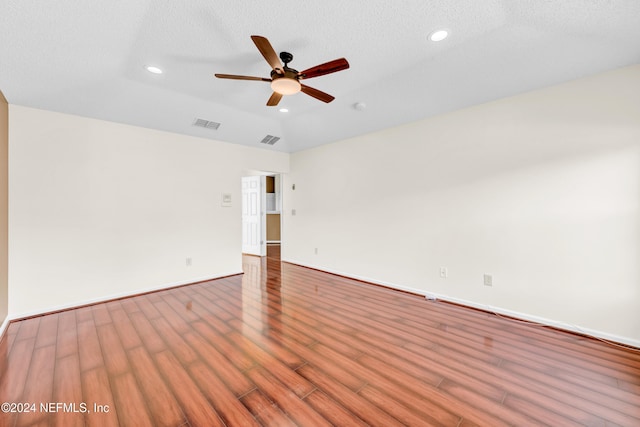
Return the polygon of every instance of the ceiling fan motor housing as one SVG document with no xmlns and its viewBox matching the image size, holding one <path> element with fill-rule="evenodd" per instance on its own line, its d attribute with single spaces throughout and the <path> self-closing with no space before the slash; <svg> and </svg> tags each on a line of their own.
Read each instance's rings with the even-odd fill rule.
<svg viewBox="0 0 640 427">
<path fill-rule="evenodd" d="M 282 61 L 285 65 L 293 61 L 293 56 L 291 53 L 282 51 L 284 52 L 280 52 L 279 56 Z"/>
</svg>

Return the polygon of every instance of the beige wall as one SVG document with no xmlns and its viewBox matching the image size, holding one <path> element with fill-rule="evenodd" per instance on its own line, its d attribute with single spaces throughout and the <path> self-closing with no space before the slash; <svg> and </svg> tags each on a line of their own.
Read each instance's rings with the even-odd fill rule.
<svg viewBox="0 0 640 427">
<path fill-rule="evenodd" d="M 9 110 L 7 101 L 0 90 L 0 325 L 6 319 L 8 312 L 8 125 L 8 112 Z"/>
<path fill-rule="evenodd" d="M 266 228 L 267 226 L 266 235 L 267 241 L 281 241 L 281 231 L 280 214 L 267 214 L 266 221 Z"/>
<path fill-rule="evenodd" d="M 633 66 L 293 154 L 284 196 L 283 259 L 423 293 L 431 293 L 447 299 L 536 320 L 580 332 L 585 331 L 640 346 L 640 150 L 640 66 Z M 493 274 L 493 287 L 483 286 L 483 274 Z M 439 267 L 448 267 L 449 278 L 440 278 Z"/>
<path fill-rule="evenodd" d="M 9 196 L 10 316 L 20 316 L 143 291 L 241 272 L 241 178 L 246 170 L 266 170 L 282 173 L 288 172 L 288 154 L 35 109 L 10 104 L 10 191 Z M 222 206 L 222 193 L 232 193 L 232 207 Z M 186 258 L 192 258 L 191 266 L 187 265 Z"/>
<path fill-rule="evenodd" d="M 266 193 L 275 193 L 275 177 L 271 176 L 266 176 L 265 182 L 266 184 L 266 190 L 265 188 Z"/>
</svg>

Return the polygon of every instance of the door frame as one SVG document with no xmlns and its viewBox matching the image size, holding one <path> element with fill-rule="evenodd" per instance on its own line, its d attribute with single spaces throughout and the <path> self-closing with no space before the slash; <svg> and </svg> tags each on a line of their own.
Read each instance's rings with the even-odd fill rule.
<svg viewBox="0 0 640 427">
<path fill-rule="evenodd" d="M 284 212 L 284 187 L 285 173 L 279 172 L 265 171 L 251 170 L 242 175 L 242 178 L 257 176 L 261 177 L 260 181 L 261 203 L 260 209 L 262 214 L 260 223 L 261 231 L 260 229 L 261 241 L 262 241 L 260 254 L 248 253 L 249 255 L 266 256 L 266 248 L 267 244 L 266 233 L 266 177 L 269 176 L 279 177 L 276 179 L 277 193 L 277 198 L 276 205 L 280 213 L 280 244 L 282 248 L 284 241 L 283 224 L 284 220 L 283 216 Z M 243 220 L 242 231 L 244 234 L 245 226 L 244 221 Z M 244 206 L 241 206 L 241 213 L 244 213 Z M 242 249 L 242 253 L 246 253 L 243 247 Z M 244 203 L 244 197 L 242 197 L 242 203 Z"/>
</svg>

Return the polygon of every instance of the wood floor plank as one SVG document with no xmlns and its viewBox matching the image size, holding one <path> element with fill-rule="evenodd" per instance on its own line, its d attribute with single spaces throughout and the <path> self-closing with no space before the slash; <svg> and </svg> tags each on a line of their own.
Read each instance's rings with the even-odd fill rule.
<svg viewBox="0 0 640 427">
<path fill-rule="evenodd" d="M 358 363 L 377 372 L 393 375 L 394 370 L 403 375 L 408 375 L 427 384 L 437 387 L 442 382 L 447 371 L 443 371 L 440 366 L 432 365 L 433 369 L 427 369 L 412 362 L 417 357 L 409 352 L 400 353 L 407 358 L 397 356 L 391 358 L 389 354 L 380 348 L 370 347 L 371 351 L 357 359 Z M 476 382 L 471 379 L 474 385 L 478 385 L 481 387 L 486 387 L 486 394 L 492 394 L 496 400 L 501 401 L 504 396 L 504 392 L 486 383 Z"/>
<path fill-rule="evenodd" d="M 116 377 L 112 380 L 115 404 L 116 404 L 118 418 L 121 426 L 142 427 L 155 427 L 148 409 L 144 398 L 132 373 L 130 371 Z"/>
<path fill-rule="evenodd" d="M 113 320 L 113 324 L 120 338 L 123 347 L 127 350 L 143 345 L 137 331 L 133 325 L 129 316 L 121 305 L 118 309 L 114 309 L 110 313 Z"/>
<path fill-rule="evenodd" d="M 104 360 L 102 355 L 102 351 L 94 322 L 92 318 L 78 324 L 78 343 L 81 369 L 83 372 L 97 368 L 104 365 Z"/>
<path fill-rule="evenodd" d="M 144 300 L 144 296 L 140 296 L 139 298 L 126 298 L 119 300 L 121 306 L 125 311 L 125 312 L 129 314 L 141 310 L 140 306 L 140 302 Z M 151 318 L 153 316 L 147 316 Z"/>
<path fill-rule="evenodd" d="M 200 320 L 198 314 L 193 312 L 193 305 L 192 301 L 182 302 L 173 294 L 182 292 L 179 289 L 174 292 L 165 292 L 162 297 L 165 303 L 169 305 L 175 312 L 186 324 L 190 323 L 191 321 Z"/>
<path fill-rule="evenodd" d="M 256 363 L 267 370 L 288 388 L 292 390 L 298 397 L 304 397 L 314 389 L 313 385 L 311 384 L 273 356 L 265 351 L 236 331 L 228 335 L 230 340 L 256 361 Z"/>
<path fill-rule="evenodd" d="M 0 394 L 3 402 L 20 402 L 24 391 L 24 386 L 29 372 L 30 366 L 33 356 L 33 351 L 35 347 L 35 334 L 29 334 L 34 336 L 33 338 L 17 340 L 14 345 L 12 351 L 7 358 L 0 382 Z"/>
<path fill-rule="evenodd" d="M 122 303 L 123 307 L 127 313 L 127 314 L 131 315 L 139 311 L 140 311 L 145 315 L 147 319 L 151 320 L 161 316 L 161 315 L 150 300 L 148 295 L 143 295 L 138 298 L 133 299 L 129 300 L 123 300 Z"/>
<path fill-rule="evenodd" d="M 613 421 L 624 424 L 631 422 L 634 417 L 640 419 L 640 405 L 636 402 L 626 402 L 622 399 L 610 397 L 607 394 L 594 391 L 587 388 L 577 388 L 558 379 L 554 376 L 538 375 L 531 379 L 543 384 L 542 387 L 546 390 L 546 394 L 540 393 L 530 397 L 539 402 L 545 402 L 544 405 L 549 407 L 552 403 L 545 400 L 556 400 L 568 392 L 572 392 L 572 396 L 567 396 L 563 400 L 568 403 L 587 413 L 600 417 L 604 417 Z M 515 363 L 511 363 L 505 367 L 510 372 L 520 373 L 525 378 L 532 375 L 530 372 L 521 370 Z M 618 394 L 625 395 L 622 391 Z"/>
<path fill-rule="evenodd" d="M 432 418 L 429 415 L 403 405 L 392 397 L 370 386 L 366 386 L 357 393 L 398 420 L 404 425 L 411 426 L 425 426 L 458 425 L 460 421 L 460 417 L 454 418 L 450 424 L 443 424 Z"/>
<path fill-rule="evenodd" d="M 319 354 L 310 347 L 304 346 L 294 341 L 281 339 L 277 333 L 270 333 L 270 339 L 275 344 L 279 344 L 285 346 L 296 354 L 307 363 L 311 363 L 317 368 L 353 390 L 358 390 L 367 382 L 357 377 L 347 370 L 337 364 L 331 359 Z M 262 337 L 253 329 L 247 327 L 243 329 L 244 335 L 254 341 L 261 341 Z"/>
<path fill-rule="evenodd" d="M 193 363 L 189 368 L 189 371 L 204 394 L 227 426 L 238 426 L 240 427 L 259 426 L 258 422 L 249 411 L 226 386 L 225 384 L 211 369 L 201 362 Z"/>
<path fill-rule="evenodd" d="M 215 316 L 224 322 L 238 317 L 242 313 L 236 313 L 234 314 L 229 311 L 228 306 L 224 301 L 219 300 L 214 292 L 212 292 L 212 288 L 218 284 L 214 283 L 206 282 L 208 283 L 196 285 L 194 292 L 197 294 L 195 298 L 202 298 L 205 303 L 211 312 L 215 314 Z"/>
<path fill-rule="evenodd" d="M 94 322 L 96 326 L 100 326 L 111 323 L 112 321 L 110 313 L 105 304 L 95 304 L 91 308 L 93 314 Z"/>
<path fill-rule="evenodd" d="M 217 314 L 216 310 L 212 308 L 208 308 L 199 302 L 202 298 L 197 293 L 193 292 L 193 296 L 188 295 L 184 289 L 180 289 L 187 297 L 188 301 L 193 305 L 191 310 L 195 313 L 198 313 L 198 319 L 194 319 L 193 321 L 203 321 L 216 330 L 220 334 L 225 334 L 231 331 L 231 328 Z"/>
<path fill-rule="evenodd" d="M 302 313 L 296 312 L 296 316 L 292 317 L 281 315 L 274 319 L 270 317 L 269 324 L 269 339 L 273 339 L 277 336 L 279 341 L 284 348 L 288 348 L 293 339 L 307 345 L 313 344 L 318 341 L 325 343 L 329 341 L 331 347 L 350 357 L 356 358 L 361 354 L 361 350 L 356 348 L 351 345 L 348 339 L 342 340 L 333 339 L 323 332 L 318 330 L 322 325 L 318 322 L 314 321 Z M 249 313 L 240 320 L 236 319 L 232 320 L 228 323 L 235 322 L 236 329 L 241 321 L 243 324 L 243 329 L 248 326 L 252 327 L 256 330 L 261 330 L 263 321 L 260 317 L 260 311 Z M 269 302 L 262 304 L 263 310 L 275 312 L 282 309 L 282 305 Z"/>
<path fill-rule="evenodd" d="M 128 352 L 129 358 L 135 375 L 140 386 L 146 402 L 154 421 L 154 425 L 160 427 L 166 427 L 179 426 L 183 424 L 187 421 L 179 405 L 174 396 L 165 383 L 154 362 L 144 347 L 136 347 Z"/>
<path fill-rule="evenodd" d="M 58 317 L 58 326 L 56 342 L 57 350 L 57 358 L 63 358 L 70 355 L 77 354 L 78 350 L 78 338 L 76 316 L 75 310 L 71 310 L 60 313 Z"/>
<path fill-rule="evenodd" d="M 297 424 L 284 414 L 278 406 L 263 395 L 261 391 L 256 389 L 241 398 L 242 402 L 260 423 L 262 426 L 287 427 L 297 427 Z"/>
<path fill-rule="evenodd" d="M 2 369 L 7 358 L 12 349 L 14 343 L 16 339 L 17 333 L 18 328 L 19 330 L 20 322 L 11 322 L 7 328 L 4 335 L 0 340 L 0 369 Z"/>
<path fill-rule="evenodd" d="M 326 419 L 316 412 L 309 406 L 304 403 L 296 393 L 264 369 L 259 366 L 248 371 L 248 375 L 261 391 L 279 406 L 289 417 L 300 425 L 326 426 L 330 427 L 331 425 Z"/>
<path fill-rule="evenodd" d="M 163 337 L 164 340 L 183 365 L 187 365 L 193 362 L 197 359 L 197 353 L 169 323 L 165 318 L 159 318 L 154 320 L 153 325 L 159 335 Z"/>
<path fill-rule="evenodd" d="M 164 341 L 151 324 L 152 319 L 148 319 L 143 312 L 134 312 L 129 314 L 132 324 L 143 342 L 145 346 L 150 353 L 156 353 L 166 349 L 166 345 Z"/>
<path fill-rule="evenodd" d="M 461 416 L 450 411 L 456 411 L 459 413 L 466 409 L 466 405 L 461 404 L 456 407 L 451 405 L 451 401 L 444 396 L 440 395 L 437 388 L 425 383 L 415 380 L 410 376 L 399 371 L 391 372 L 388 370 L 379 371 L 372 370 L 335 352 L 328 348 L 321 345 L 316 345 L 316 352 L 323 355 L 351 371 L 353 374 L 367 380 L 368 383 L 375 387 L 387 390 L 390 398 L 404 395 L 404 401 L 411 404 L 413 395 L 421 396 L 423 401 L 415 404 L 416 406 L 424 404 L 424 400 L 432 402 L 430 416 L 445 425 L 456 423 L 460 420 Z"/>
<path fill-rule="evenodd" d="M 48 316 L 43 316 L 39 319 L 41 319 L 36 338 L 36 348 L 48 346 L 56 344 L 58 325 L 59 314 L 53 314 Z"/>
<path fill-rule="evenodd" d="M 91 306 L 84 306 L 86 307 L 82 307 L 75 310 L 76 314 L 77 322 L 80 323 L 88 321 L 93 321 L 93 311 Z"/>
<path fill-rule="evenodd" d="M 553 412 L 544 407 L 540 407 L 525 399 L 514 395 L 508 395 L 505 399 L 504 403 L 506 408 L 510 408 L 519 412 L 531 414 L 532 419 L 531 424 L 573 426 L 577 427 L 584 426 L 589 426 L 606 425 L 604 420 L 591 414 L 579 413 L 577 416 L 569 415 L 565 412 Z"/>
<path fill-rule="evenodd" d="M 203 318 L 203 322 L 196 322 L 192 323 L 193 329 L 197 332 L 211 345 L 235 366 L 239 371 L 244 371 L 249 369 L 255 365 L 255 361 L 237 347 L 232 344 L 225 336 L 213 331 L 208 323 Z"/>
<path fill-rule="evenodd" d="M 635 396 L 638 395 L 640 396 L 640 385 L 632 384 L 625 381 L 620 381 L 619 380 L 618 385 L 621 390 L 629 391 L 628 392 Z"/>
<path fill-rule="evenodd" d="M 232 331 L 231 327 L 225 322 L 221 320 L 218 316 L 211 314 L 205 314 L 201 319 L 201 321 L 205 322 L 219 334 L 223 335 Z"/>
<path fill-rule="evenodd" d="M 198 351 L 201 358 L 212 370 L 219 377 L 225 382 L 227 388 L 235 395 L 239 396 L 244 394 L 255 388 L 254 384 L 240 371 L 233 365 L 231 361 L 222 354 L 214 347 L 209 344 L 206 340 L 199 335 L 194 333 L 187 333 L 185 337 L 186 342 Z"/>
<path fill-rule="evenodd" d="M 215 314 L 215 312 L 211 310 L 205 305 L 201 303 L 201 299 L 198 294 L 183 287 L 181 288 L 177 288 L 173 294 L 177 300 L 181 302 L 190 313 L 190 321 L 196 321 Z"/>
<path fill-rule="evenodd" d="M 283 345 L 272 337 L 278 333 L 271 332 L 263 333 L 257 330 L 252 326 L 246 323 L 244 325 L 239 321 L 230 321 L 229 324 L 235 327 L 236 330 L 243 330 L 243 335 L 251 340 L 255 344 L 290 368 L 294 370 L 305 363 L 305 360 L 295 353 L 290 350 L 289 347 Z"/>
<path fill-rule="evenodd" d="M 29 369 L 27 378 L 25 382 L 23 394 L 24 398 L 21 402 L 26 402 L 34 405 L 32 410 L 28 412 L 19 413 L 17 419 L 16 426 L 28 426 L 32 424 L 41 422 L 46 419 L 46 413 L 40 411 L 40 403 L 51 402 L 53 393 L 53 376 L 55 364 L 55 357 L 56 349 L 54 344 L 46 346 L 35 348 Z"/>
<path fill-rule="evenodd" d="M 359 363 L 383 375 L 393 377 L 397 371 L 395 378 L 402 378 L 408 375 L 421 380 L 425 383 L 437 387 L 446 379 L 454 379 L 463 378 L 466 388 L 473 390 L 482 395 L 497 402 L 501 402 L 504 398 L 506 391 L 502 388 L 491 383 L 488 376 L 476 372 L 474 377 L 460 368 L 453 369 L 431 358 L 432 353 L 423 350 L 420 354 L 401 349 L 394 349 L 394 356 L 390 358 L 388 350 L 385 358 L 384 347 L 377 347 L 371 346 L 369 355 L 366 355 L 359 359 Z M 387 368 L 392 363 L 393 367 Z"/>
<path fill-rule="evenodd" d="M 640 418 L 640 351 L 514 320 L 477 310 L 397 291 L 279 261 L 279 248 L 269 245 L 267 258 L 243 257 L 244 274 L 11 322 L 0 342 L 0 401 L 23 402 L 32 400 L 64 403 L 64 410 L 26 414 L 0 413 L 0 426 L 36 426 L 149 425 L 167 427 L 232 425 L 299 426 L 334 425 L 364 426 L 435 425 L 463 427 L 524 425 L 581 426 L 639 426 Z M 86 403 L 90 412 L 72 411 Z"/>
<path fill-rule="evenodd" d="M 214 409 L 210 405 L 197 386 L 176 358 L 169 351 L 165 350 L 155 355 L 155 359 L 160 371 L 168 383 L 174 395 L 179 402 L 184 413 L 190 424 L 197 426 L 223 427 L 224 423 Z"/>
<path fill-rule="evenodd" d="M 531 349 L 527 346 L 524 348 L 522 344 L 514 343 L 510 344 L 501 340 L 495 340 L 494 351 L 502 353 L 504 358 L 518 362 L 519 361 L 526 360 L 536 364 L 543 364 L 554 369 L 562 369 L 570 371 L 578 372 L 582 375 L 603 383 L 604 384 L 614 385 L 616 381 L 613 377 L 622 378 L 629 378 L 634 379 L 640 376 L 640 372 L 627 371 L 627 368 L 621 369 L 621 367 L 609 367 L 613 364 L 602 364 L 600 360 L 594 359 L 590 363 L 585 365 L 582 361 L 572 361 L 576 358 L 576 354 L 572 354 L 568 357 L 559 356 L 560 353 L 555 345 L 550 347 L 544 345 L 544 342 L 540 342 L 535 349 Z M 468 342 L 473 335 L 458 333 Z M 585 369 L 590 365 L 593 369 Z M 537 333 L 534 328 L 532 332 Z"/>
<path fill-rule="evenodd" d="M 77 354 L 72 354 L 56 360 L 56 366 L 54 374 L 53 393 L 53 402 L 63 402 L 78 403 L 83 402 L 83 392 L 79 358 Z M 79 427 L 85 425 L 85 413 L 63 412 L 53 414 L 52 421 L 52 426 L 61 427 Z"/>
<path fill-rule="evenodd" d="M 342 425 L 347 426 L 356 426 L 365 427 L 369 425 L 349 411 L 336 401 L 332 399 L 320 390 L 316 389 L 303 399 L 317 412 L 325 418 L 333 425 L 338 426 Z"/>
<path fill-rule="evenodd" d="M 114 311 L 124 310 L 122 306 L 122 300 L 113 300 L 105 303 L 104 304 L 105 308 L 106 307 L 110 314 Z"/>
<path fill-rule="evenodd" d="M 337 401 L 341 403 L 344 407 L 371 426 L 387 427 L 398 426 L 402 426 L 401 422 L 355 392 L 338 382 L 334 381 L 309 365 L 305 365 L 297 370 L 297 372 L 311 382 L 318 388 Z"/>
<path fill-rule="evenodd" d="M 163 297 L 163 299 L 154 303 L 154 305 L 161 315 L 161 317 L 171 324 L 171 325 L 178 333 L 183 334 L 189 331 L 190 327 L 189 322 L 184 319 L 177 313 L 175 309 L 166 302 Z"/>
<path fill-rule="evenodd" d="M 4 335 L 6 339 L 6 337 L 10 337 L 15 339 L 16 336 L 23 323 L 22 321 L 12 321 L 8 325 Z"/>
<path fill-rule="evenodd" d="M 449 396 L 460 402 L 464 402 L 468 409 L 460 412 L 463 418 L 467 418 L 475 422 L 480 422 L 481 420 L 477 418 L 475 412 L 481 412 L 486 415 L 505 422 L 511 425 L 535 425 L 535 419 L 529 414 L 525 412 L 511 411 L 500 402 L 487 398 L 481 394 L 467 388 L 463 384 L 458 384 L 450 380 L 446 380 L 439 386 L 439 390 L 443 390 Z M 562 417 L 557 418 L 555 425 L 563 425 L 566 420 Z"/>
<path fill-rule="evenodd" d="M 130 370 L 130 368 L 126 354 L 117 332 L 113 324 L 108 323 L 97 327 L 99 341 L 100 341 L 102 352 L 106 369 L 110 376 L 116 376 L 124 373 Z"/>
<path fill-rule="evenodd" d="M 16 340 L 20 340 L 35 339 L 37 335 L 41 320 L 43 316 L 33 318 L 24 320 L 21 322 L 21 326 L 16 336 Z"/>
<path fill-rule="evenodd" d="M 93 427 L 115 427 L 119 426 L 117 409 L 114 403 L 113 395 L 106 369 L 102 366 L 82 372 L 82 377 L 83 401 L 88 404 L 89 410 L 85 415 L 86 425 Z M 104 409 L 100 411 L 95 411 L 95 404 Z"/>
<path fill-rule="evenodd" d="M 154 304 L 163 300 L 162 297 L 162 293 L 165 291 L 160 291 L 158 292 L 152 292 L 144 295 L 145 299 Z"/>
</svg>

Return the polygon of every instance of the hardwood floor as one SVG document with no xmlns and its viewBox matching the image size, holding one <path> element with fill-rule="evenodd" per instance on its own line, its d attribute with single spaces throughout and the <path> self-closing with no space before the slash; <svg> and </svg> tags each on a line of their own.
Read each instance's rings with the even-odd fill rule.
<svg viewBox="0 0 640 427">
<path fill-rule="evenodd" d="M 640 426 L 640 353 L 575 335 L 519 323 L 481 312 L 279 262 L 279 247 L 269 247 L 269 258 L 244 257 L 245 274 L 11 323 L 0 345 L 0 402 L 10 402 L 9 409 L 27 411 L 0 413 L 0 426 L 331 426 L 431 426 Z"/>
</svg>

